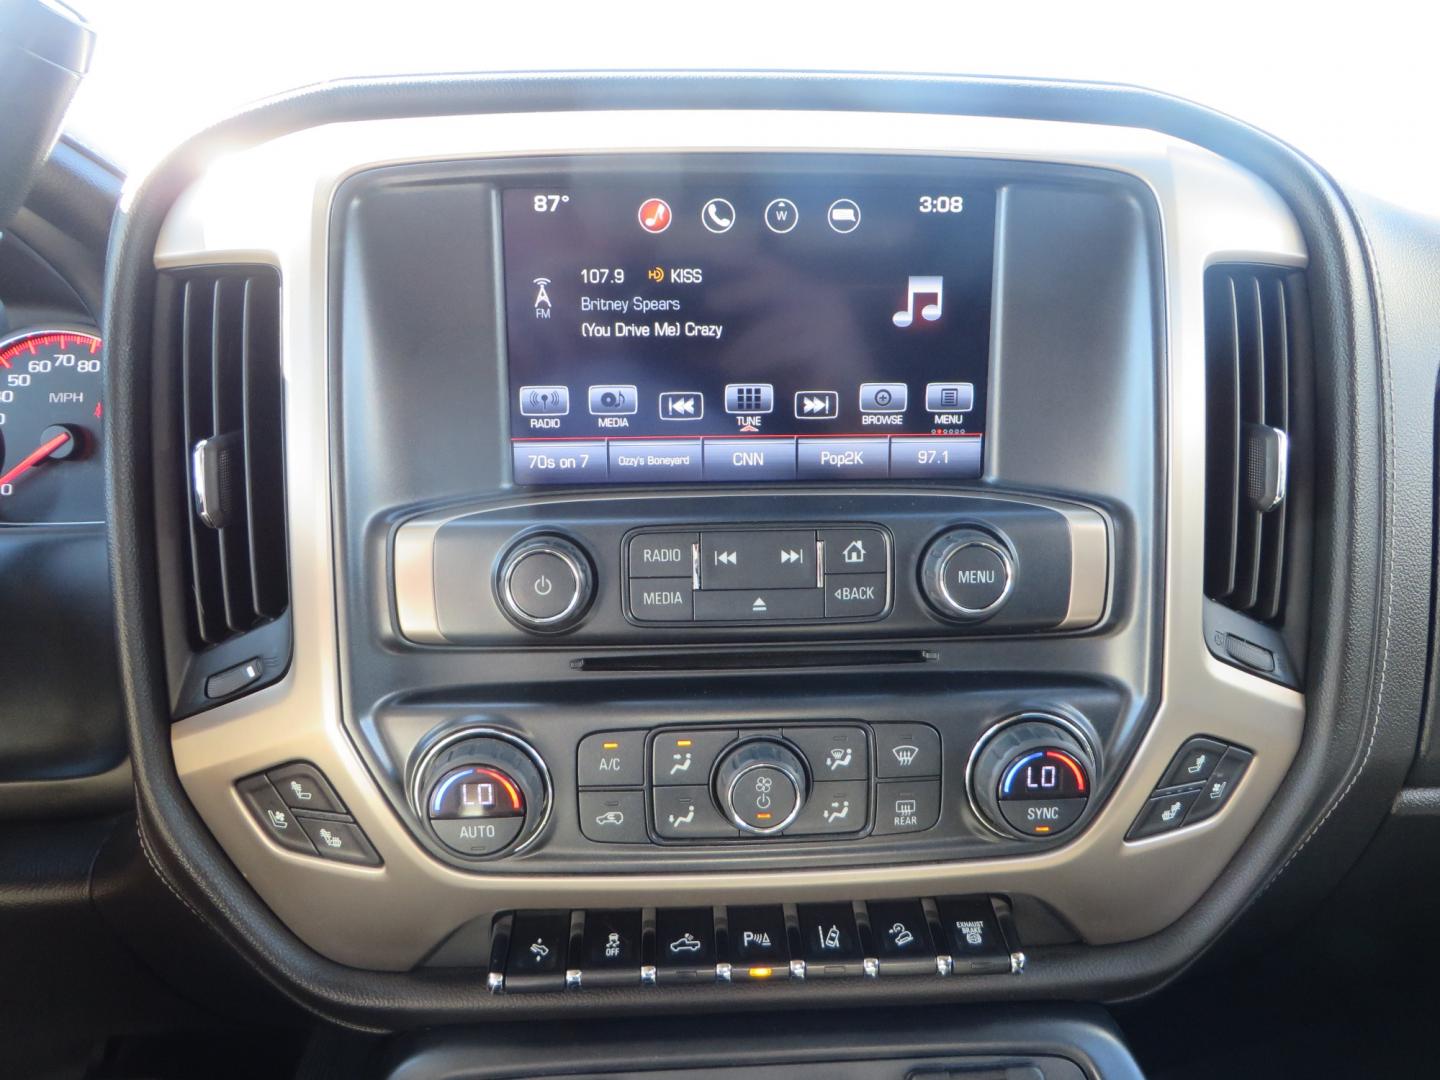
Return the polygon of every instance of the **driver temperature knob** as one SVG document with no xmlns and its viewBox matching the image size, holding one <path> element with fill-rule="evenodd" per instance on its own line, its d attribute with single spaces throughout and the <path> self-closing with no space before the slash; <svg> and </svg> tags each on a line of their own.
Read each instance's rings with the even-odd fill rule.
<svg viewBox="0 0 1440 1080">
<path fill-rule="evenodd" d="M 717 766 L 714 783 L 716 799 L 725 814 L 742 832 L 754 835 L 772 835 L 794 822 L 803 807 L 807 791 L 806 770 L 800 756 L 784 742 L 771 738 L 760 738 L 741 744 L 723 757 Z"/>
<path fill-rule="evenodd" d="M 1003 835 L 1047 840 L 1067 830 L 1079 819 L 1089 801 L 1094 765 L 1090 751 L 1068 724 L 1049 714 L 1026 714 L 996 729 L 982 742 L 967 779 L 974 808 L 990 826 Z"/>
<path fill-rule="evenodd" d="M 485 729 L 471 729 L 447 741 L 425 755 L 417 770 L 413 792 L 417 811 L 438 840 L 456 854 L 476 859 L 520 850 L 539 834 L 549 811 L 549 788 L 542 761 L 528 744 L 506 733 Z"/>
</svg>

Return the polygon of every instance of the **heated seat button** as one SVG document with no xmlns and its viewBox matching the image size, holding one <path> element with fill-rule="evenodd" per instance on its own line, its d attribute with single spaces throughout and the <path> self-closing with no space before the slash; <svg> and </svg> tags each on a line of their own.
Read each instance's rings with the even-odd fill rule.
<svg viewBox="0 0 1440 1080">
<path fill-rule="evenodd" d="M 1231 796 L 1235 787 L 1239 784 L 1253 757 L 1250 752 L 1232 746 L 1226 752 L 1207 781 L 1186 818 L 1186 825 L 1207 819 L 1217 813 Z"/>
<path fill-rule="evenodd" d="M 937 903 L 942 929 L 945 936 L 944 947 L 952 957 L 952 970 L 957 974 L 976 974 L 1011 971 L 1010 951 L 1002 933 L 989 897 L 960 897 L 940 899 Z"/>
<path fill-rule="evenodd" d="M 931 936 L 930 927 L 922 903 L 916 899 L 895 901 L 872 901 L 867 904 L 870 927 L 881 974 L 935 974 L 937 969 L 935 948 Z"/>
<path fill-rule="evenodd" d="M 583 939 L 580 986 L 584 988 L 636 985 L 640 982 L 641 911 L 636 910 L 586 911 Z"/>
<path fill-rule="evenodd" d="M 377 866 L 381 864 L 381 860 L 359 826 L 352 822 L 302 816 L 299 821 L 318 853 L 324 858 L 358 865 Z"/>
<path fill-rule="evenodd" d="M 284 801 L 293 809 L 342 814 L 347 813 L 345 806 L 321 772 L 313 765 L 302 762 L 295 762 L 268 771 L 267 776 Z"/>
<path fill-rule="evenodd" d="M 634 536 L 630 541 L 628 562 L 630 577 L 637 578 L 689 577 L 693 574 L 694 548 L 699 539 L 697 533 L 645 533 Z"/>
<path fill-rule="evenodd" d="M 1175 787 L 1204 781 L 1211 775 L 1226 750 L 1226 745 L 1210 738 L 1199 737 L 1188 740 L 1171 762 L 1158 787 L 1163 788 Z"/>
<path fill-rule="evenodd" d="M 565 967 L 570 941 L 571 916 L 569 912 L 521 912 L 516 915 L 511 935 L 509 953 L 505 970 L 505 987 L 507 991 L 526 992 L 563 989 Z"/>
<path fill-rule="evenodd" d="M 240 781 L 237 787 L 251 813 L 268 836 L 285 849 L 301 854 L 315 855 L 316 851 L 292 812 L 280 798 L 266 777 L 260 774 Z"/>
<path fill-rule="evenodd" d="M 1185 824 L 1188 814 L 1200 793 L 1192 789 L 1149 799 L 1127 835 L 1127 839 L 1136 840 L 1174 830 Z"/>
<path fill-rule="evenodd" d="M 644 731 L 608 731 L 587 735 L 580 743 L 577 758 L 577 779 L 579 787 L 639 787 L 644 781 Z"/>
<path fill-rule="evenodd" d="M 700 580 L 702 590 L 815 588 L 818 580 L 816 532 L 806 530 L 746 530 L 702 533 L 700 543 Z"/>
<path fill-rule="evenodd" d="M 826 618 L 851 618 L 872 617 L 883 612 L 887 603 L 888 580 L 885 574 L 862 575 L 856 574 L 827 574 L 824 586 L 824 613 Z"/>
<path fill-rule="evenodd" d="M 807 978 L 858 976 L 863 974 L 863 955 L 852 904 L 844 903 L 798 905 L 797 912 Z"/>
<path fill-rule="evenodd" d="M 939 733 L 933 728 L 923 724 L 887 724 L 875 724 L 877 748 L 876 775 L 882 779 L 917 777 L 939 777 L 941 773 L 941 745 Z"/>
<path fill-rule="evenodd" d="M 731 907 L 728 912 L 728 939 L 732 976 L 736 981 L 788 978 L 790 974 L 789 962 L 791 958 L 784 910 L 778 905 Z"/>
<path fill-rule="evenodd" d="M 712 908 L 662 909 L 656 911 L 656 955 L 657 981 L 661 983 L 713 982 L 716 975 L 716 956 L 713 912 Z"/>
</svg>

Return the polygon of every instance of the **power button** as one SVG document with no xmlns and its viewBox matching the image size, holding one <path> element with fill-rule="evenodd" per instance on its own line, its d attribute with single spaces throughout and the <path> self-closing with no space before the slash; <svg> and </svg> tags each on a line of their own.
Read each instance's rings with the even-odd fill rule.
<svg viewBox="0 0 1440 1080">
<path fill-rule="evenodd" d="M 557 537 L 537 537 L 523 543 L 507 554 L 501 564 L 498 583 L 499 598 L 507 614 L 524 628 L 539 631 L 562 631 L 578 619 L 590 602 L 593 585 L 588 559 L 574 544 Z"/>
</svg>

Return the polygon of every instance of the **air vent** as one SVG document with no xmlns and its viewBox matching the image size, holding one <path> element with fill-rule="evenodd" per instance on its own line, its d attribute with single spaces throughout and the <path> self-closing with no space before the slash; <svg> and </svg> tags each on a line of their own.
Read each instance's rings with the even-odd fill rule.
<svg viewBox="0 0 1440 1080">
<path fill-rule="evenodd" d="M 1292 388 L 1300 343 L 1309 339 L 1299 321 L 1304 310 L 1303 276 L 1297 272 L 1255 267 L 1219 266 L 1206 273 L 1207 456 L 1205 576 L 1205 595 L 1231 609 L 1268 623 L 1278 620 L 1283 610 L 1285 585 L 1287 494 L 1291 447 Z"/>
<path fill-rule="evenodd" d="M 177 274 L 178 298 L 170 340 L 178 343 L 185 475 L 187 479 L 192 634 L 200 647 L 215 645 L 280 617 L 289 605 L 283 481 L 282 386 L 279 358 L 279 279 L 274 271 L 263 268 L 225 268 Z"/>
</svg>

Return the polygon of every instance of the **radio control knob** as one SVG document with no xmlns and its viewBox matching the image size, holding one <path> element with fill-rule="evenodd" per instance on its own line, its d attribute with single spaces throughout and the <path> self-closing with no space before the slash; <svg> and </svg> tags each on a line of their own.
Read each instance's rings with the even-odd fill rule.
<svg viewBox="0 0 1440 1080">
<path fill-rule="evenodd" d="M 509 618 L 525 629 L 535 632 L 560 632 L 573 626 L 583 615 L 593 599 L 594 580 L 589 559 L 577 545 L 561 537 L 541 536 L 527 539 L 506 553 L 498 567 L 496 587 L 501 606 Z"/>
<path fill-rule="evenodd" d="M 1014 585 L 1015 575 L 1013 559 L 1005 544 L 987 532 L 972 528 L 959 528 L 946 533 L 934 540 L 927 549 L 921 563 L 921 586 L 930 604 L 944 618 L 954 621 L 974 622 L 991 616 L 1006 602 Z"/>
<path fill-rule="evenodd" d="M 985 738 L 974 758 L 967 780 L 973 808 L 990 826 L 1003 835 L 1046 840 L 1067 831 L 1078 820 L 1088 804 L 1095 766 L 1089 749 L 1070 727 L 1055 717 L 1042 713 L 1025 715 L 1002 725 Z"/>
<path fill-rule="evenodd" d="M 769 835 L 777 833 L 795 821 L 804 805 L 807 792 L 806 770 L 800 756 L 785 743 L 773 738 L 761 738 L 744 743 L 727 753 L 717 765 L 714 784 L 717 801 L 725 814 L 742 832 L 754 835 Z"/>
</svg>

